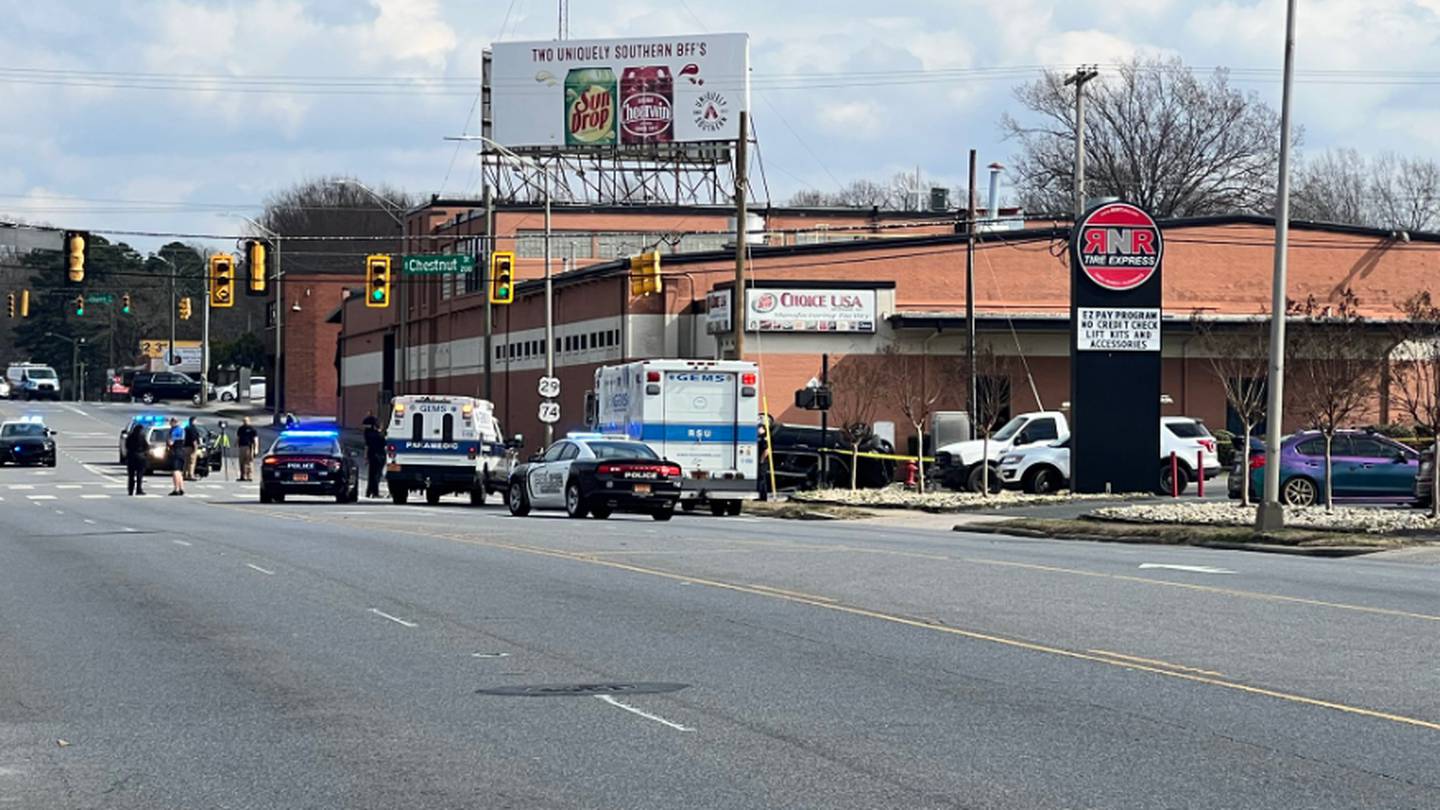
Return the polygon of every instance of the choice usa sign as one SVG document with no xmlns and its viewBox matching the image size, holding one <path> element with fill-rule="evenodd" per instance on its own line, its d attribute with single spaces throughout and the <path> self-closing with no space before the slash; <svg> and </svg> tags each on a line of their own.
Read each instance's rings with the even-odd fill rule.
<svg viewBox="0 0 1440 810">
<path fill-rule="evenodd" d="M 1136 206 L 1118 202 L 1104 205 L 1095 209 L 1080 222 L 1074 246 L 1080 269 L 1085 276 L 1104 289 L 1118 291 L 1134 289 L 1149 280 L 1159 270 L 1163 251 L 1163 240 L 1160 229 L 1150 215 Z"/>
</svg>

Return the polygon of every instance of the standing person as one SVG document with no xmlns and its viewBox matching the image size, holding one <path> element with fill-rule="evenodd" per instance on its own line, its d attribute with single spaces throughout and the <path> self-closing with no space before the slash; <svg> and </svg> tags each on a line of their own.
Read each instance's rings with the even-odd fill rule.
<svg viewBox="0 0 1440 810">
<path fill-rule="evenodd" d="M 142 423 L 134 424 L 126 437 L 127 492 L 131 496 L 144 495 L 143 480 L 147 470 L 147 456 L 149 449 L 148 434 L 149 426 Z"/>
<path fill-rule="evenodd" d="M 364 430 L 364 437 L 368 475 L 366 498 L 380 498 L 379 482 L 385 459 L 385 435 L 379 426 L 378 421 L 372 412 L 363 420 Z"/>
<path fill-rule="evenodd" d="M 183 484 L 186 461 L 185 436 L 185 430 L 180 424 L 178 418 L 173 417 L 170 421 L 170 429 L 168 446 L 170 450 L 173 488 L 170 496 L 184 496 Z"/>
<path fill-rule="evenodd" d="M 184 441 L 186 460 L 184 471 L 185 480 L 194 481 L 197 461 L 199 456 L 200 434 L 195 417 L 190 417 L 184 429 Z"/>
<path fill-rule="evenodd" d="M 255 428 L 250 424 L 250 418 L 247 416 L 242 418 L 242 425 L 237 429 L 236 438 L 239 451 L 240 481 L 253 481 L 252 467 L 258 451 L 258 434 Z"/>
</svg>

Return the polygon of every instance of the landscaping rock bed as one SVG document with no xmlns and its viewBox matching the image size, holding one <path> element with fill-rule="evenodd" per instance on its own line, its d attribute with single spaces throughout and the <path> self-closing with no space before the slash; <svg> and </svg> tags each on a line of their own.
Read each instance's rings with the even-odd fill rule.
<svg viewBox="0 0 1440 810">
<path fill-rule="evenodd" d="M 1065 492 L 1049 495 L 1032 495 L 1008 490 L 987 496 L 971 492 L 931 491 L 921 494 L 898 484 L 882 489 L 864 489 L 852 491 L 847 489 L 829 489 L 794 493 L 789 497 L 792 501 L 802 503 L 829 504 L 868 508 L 911 509 L 930 512 L 953 512 L 1021 506 L 1062 504 L 1083 501 L 1116 501 L 1131 497 L 1150 497 L 1146 495 L 1075 495 Z"/>
<path fill-rule="evenodd" d="M 1288 507 L 1285 513 L 1287 527 L 1358 533 L 1377 534 L 1440 535 L 1440 521 L 1430 517 L 1427 511 L 1417 509 L 1338 506 L 1331 513 L 1320 507 Z M 1091 518 L 1137 523 L 1213 526 L 1252 526 L 1255 519 L 1255 507 L 1243 508 L 1233 503 L 1219 502 L 1191 502 L 1187 503 L 1161 503 L 1103 507 L 1093 511 Z"/>
</svg>

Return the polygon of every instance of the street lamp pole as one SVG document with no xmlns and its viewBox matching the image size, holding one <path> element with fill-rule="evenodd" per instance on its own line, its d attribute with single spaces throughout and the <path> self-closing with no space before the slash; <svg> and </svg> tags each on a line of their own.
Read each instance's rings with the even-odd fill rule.
<svg viewBox="0 0 1440 810">
<path fill-rule="evenodd" d="M 1256 528 L 1262 531 L 1274 531 L 1284 526 L 1284 508 L 1279 497 L 1280 479 L 1280 448 L 1282 437 L 1285 332 L 1287 308 L 1286 290 L 1289 202 L 1289 164 L 1291 105 L 1295 40 L 1295 0 L 1287 0 L 1280 144 L 1275 222 L 1275 240 L 1271 319 L 1270 354 L 1266 419 L 1266 458 L 1263 481 L 1263 499 L 1256 513 Z"/>
<path fill-rule="evenodd" d="M 479 135 L 449 136 L 445 140 L 477 141 L 519 165 L 528 165 L 543 173 L 542 191 L 544 198 L 544 272 L 545 294 L 545 347 L 546 369 L 545 376 L 554 377 L 554 357 L 555 347 L 553 305 L 553 278 L 551 262 L 552 252 L 552 177 L 550 168 L 532 159 L 524 157 L 490 138 Z M 552 444 L 554 437 L 553 423 L 545 423 L 545 446 Z M 494 244 L 494 237 L 491 233 L 492 249 Z M 487 152 L 481 151 L 482 160 Z"/>
<path fill-rule="evenodd" d="M 169 346 L 165 361 L 166 368 L 170 367 L 175 354 L 176 328 L 176 277 L 178 273 L 178 269 L 174 263 L 157 252 L 153 257 L 170 267 L 170 293 L 169 320 Z"/>
</svg>

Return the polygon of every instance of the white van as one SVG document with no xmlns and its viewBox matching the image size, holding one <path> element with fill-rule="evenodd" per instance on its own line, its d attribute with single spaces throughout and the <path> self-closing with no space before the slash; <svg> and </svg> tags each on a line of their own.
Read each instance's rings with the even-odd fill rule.
<svg viewBox="0 0 1440 810">
<path fill-rule="evenodd" d="M 60 379 L 52 368 L 46 365 L 29 363 L 13 363 L 7 369 L 6 378 L 10 385 L 12 398 L 29 400 L 36 399 L 60 399 Z"/>
<path fill-rule="evenodd" d="M 437 395 L 411 395 L 394 397 L 386 434 L 386 483 L 392 499 L 397 505 L 406 503 L 411 492 L 424 492 L 428 504 L 435 504 L 446 494 L 467 493 L 475 506 L 483 504 L 488 493 L 505 493 L 520 437 L 506 444 L 491 401 L 469 397 Z"/>
<path fill-rule="evenodd" d="M 683 474 L 681 505 L 688 510 L 706 502 L 715 515 L 739 514 L 742 500 L 758 499 L 758 428 L 759 420 L 758 365 L 749 361 L 672 360 L 640 361 L 596 369 L 594 390 L 587 395 L 587 421 L 596 430 L 643 441 L 662 457 L 680 464 Z"/>
</svg>

